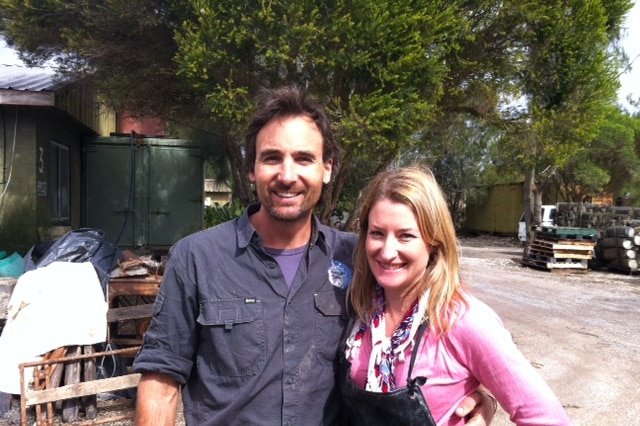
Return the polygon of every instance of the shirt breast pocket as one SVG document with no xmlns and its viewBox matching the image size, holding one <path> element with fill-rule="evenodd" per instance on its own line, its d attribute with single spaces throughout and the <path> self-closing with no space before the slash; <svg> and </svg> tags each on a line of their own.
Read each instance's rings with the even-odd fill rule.
<svg viewBox="0 0 640 426">
<path fill-rule="evenodd" d="M 264 320 L 260 300 L 253 298 L 235 298 L 233 299 L 209 299 L 201 302 L 199 315 L 197 321 L 202 327 L 202 334 L 200 344 L 203 348 L 198 352 L 203 354 L 212 374 L 223 376 L 232 376 L 239 377 L 255 375 L 264 367 L 266 361 Z"/>
<path fill-rule="evenodd" d="M 346 327 L 348 323 L 348 315 L 346 305 L 346 293 L 344 290 L 332 289 L 331 290 L 318 292 L 314 294 L 314 299 L 316 315 L 316 344 L 319 349 L 319 361 L 327 364 L 331 364 L 338 359 L 339 345 L 344 335 Z"/>
</svg>

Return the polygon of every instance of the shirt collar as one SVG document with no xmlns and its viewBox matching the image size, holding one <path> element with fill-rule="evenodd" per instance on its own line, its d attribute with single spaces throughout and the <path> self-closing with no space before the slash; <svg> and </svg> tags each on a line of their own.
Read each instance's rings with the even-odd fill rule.
<svg viewBox="0 0 640 426">
<path fill-rule="evenodd" d="M 238 219 L 237 230 L 237 238 L 239 248 L 246 248 L 249 244 L 253 243 L 263 248 L 263 241 L 251 223 L 249 217 L 260 209 L 260 203 L 255 203 L 248 206 L 245 210 L 242 216 Z M 310 241 L 310 246 L 316 245 L 326 250 L 327 246 L 325 231 L 325 228 L 314 213 L 312 216 L 312 233 Z"/>
</svg>

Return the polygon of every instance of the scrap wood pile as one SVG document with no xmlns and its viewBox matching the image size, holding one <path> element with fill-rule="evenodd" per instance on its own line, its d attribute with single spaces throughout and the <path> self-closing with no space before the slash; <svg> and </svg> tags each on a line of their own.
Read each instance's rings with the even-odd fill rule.
<svg viewBox="0 0 640 426">
<path fill-rule="evenodd" d="M 94 345 L 72 345 L 58 348 L 46 353 L 40 361 L 24 363 L 20 365 L 21 377 L 28 369 L 33 368 L 33 382 L 28 386 L 22 385 L 20 400 L 20 413 L 21 425 L 26 425 L 31 420 L 26 410 L 30 407 L 35 407 L 35 425 L 54 425 L 57 413 L 62 423 L 72 423 L 76 425 L 89 425 L 115 422 L 134 418 L 132 413 L 109 415 L 100 414 L 100 405 L 98 394 L 108 395 L 128 389 L 135 388 L 139 380 L 139 374 L 131 374 L 113 369 L 109 372 L 109 377 L 105 377 L 103 365 L 104 359 L 135 350 L 138 348 L 119 349 L 96 352 Z"/>
<path fill-rule="evenodd" d="M 94 230 L 70 231 L 67 237 L 45 245 L 24 258 L 30 261 L 30 267 L 18 278 L 0 279 L 0 366 L 0 399 L 0 422 L 17 413 L 13 396 L 20 395 L 19 423 L 24 425 L 35 417 L 36 425 L 53 424 L 61 414 L 62 423 L 85 424 L 97 424 L 106 420 L 100 414 L 100 398 L 114 393 L 124 394 L 124 390 L 136 387 L 139 376 L 129 372 L 127 366 L 136 354 L 151 313 L 151 307 L 161 280 L 166 261 L 166 253 L 155 251 L 149 254 L 137 255 L 128 251 L 121 252 L 101 238 L 103 233 Z M 119 337 L 128 330 L 127 326 L 131 326 L 135 341 L 117 345 L 122 349 L 106 350 L 100 354 L 94 351 L 93 345 L 107 344 L 110 349 L 112 332 L 117 332 Z M 102 359 L 111 359 L 124 369 L 116 376 L 100 377 Z M 18 363 L 29 370 L 19 373 Z M 35 357 L 41 365 L 29 365 Z M 81 340 L 75 343 L 76 334 L 81 334 Z M 111 291 L 113 281 L 118 291 Z"/>
<path fill-rule="evenodd" d="M 535 227 L 533 239 L 525 248 L 521 262 L 525 265 L 543 269 L 552 270 L 560 269 L 565 270 L 586 270 L 589 266 L 589 261 L 593 259 L 599 234 L 597 230 L 591 229 L 564 227 Z"/>
<path fill-rule="evenodd" d="M 118 259 L 117 266 L 112 269 L 109 278 L 142 277 L 151 275 L 162 276 L 166 263 L 166 257 L 165 253 L 158 251 L 143 255 L 138 255 L 128 250 L 122 251 L 122 259 Z"/>
</svg>

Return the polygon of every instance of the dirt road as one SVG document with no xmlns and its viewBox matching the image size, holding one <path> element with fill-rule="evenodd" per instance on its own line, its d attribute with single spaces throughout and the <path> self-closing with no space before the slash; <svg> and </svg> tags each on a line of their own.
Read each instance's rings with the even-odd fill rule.
<svg viewBox="0 0 640 426">
<path fill-rule="evenodd" d="M 565 407 L 574 425 L 640 425 L 640 275 L 629 275 L 603 271 L 589 271 L 581 273 L 553 272 L 522 266 L 516 261 L 522 256 L 522 248 L 517 241 L 505 238 L 461 238 L 463 274 L 473 293 L 492 307 L 502 318 L 520 349 L 552 387 Z M 505 413 L 500 409 L 492 425 L 498 426 L 512 424 Z"/>
<path fill-rule="evenodd" d="M 463 277 L 475 295 L 488 304 L 500 315 L 520 349 L 550 385 L 565 407 L 574 425 L 640 425 L 640 341 L 640 275 L 627 275 L 610 272 L 588 271 L 581 273 L 553 272 L 522 266 L 517 262 L 522 255 L 522 246 L 515 239 L 482 236 L 461 238 Z M 506 414 L 500 408 L 492 424 L 496 426 L 512 425 Z M 0 424 L 19 425 L 19 412 L 14 412 L 12 422 L 8 417 L 0 418 Z M 132 411 L 131 405 L 123 411 Z M 132 422 L 113 423 L 127 425 Z M 181 417 L 178 424 L 184 424 Z"/>
</svg>

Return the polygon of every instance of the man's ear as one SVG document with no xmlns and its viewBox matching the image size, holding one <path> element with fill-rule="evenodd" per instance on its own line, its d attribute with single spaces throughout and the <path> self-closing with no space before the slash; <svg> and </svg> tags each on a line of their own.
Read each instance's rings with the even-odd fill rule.
<svg viewBox="0 0 640 426">
<path fill-rule="evenodd" d="M 331 159 L 324 163 L 323 178 L 323 182 L 324 184 L 328 184 L 331 180 L 333 161 L 332 159 Z"/>
</svg>

